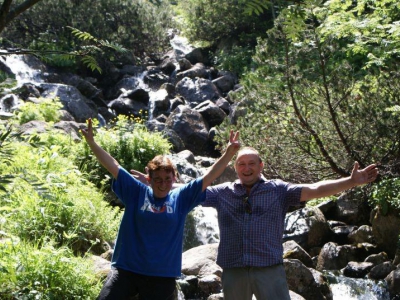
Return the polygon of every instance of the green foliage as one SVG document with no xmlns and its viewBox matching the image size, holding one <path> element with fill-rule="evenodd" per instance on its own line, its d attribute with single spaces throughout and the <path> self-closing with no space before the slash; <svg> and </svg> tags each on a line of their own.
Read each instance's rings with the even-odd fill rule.
<svg viewBox="0 0 400 300">
<path fill-rule="evenodd" d="M 334 0 L 329 2 L 328 6 L 319 8 L 318 15 L 324 19 L 321 29 L 321 33 L 322 37 L 328 37 L 332 36 L 336 39 L 342 41 L 343 50 L 355 63 L 360 59 L 365 62 L 364 68 L 382 68 L 396 62 L 399 57 L 400 49 L 400 25 L 398 21 L 400 17 L 399 3 L 395 0 L 372 1 L 366 0 L 353 2 L 349 1 Z"/>
<path fill-rule="evenodd" d="M 39 246 L 16 241 L 15 237 L 7 237 L 0 245 L 0 298 L 3 299 L 70 299 L 95 299 L 99 292 L 101 287 L 101 281 L 93 275 L 94 271 L 91 261 L 87 259 L 74 256 L 70 249 L 65 247 L 57 248 L 53 246 L 49 243 L 43 246 Z"/>
<path fill-rule="evenodd" d="M 263 0 L 244 0 L 244 1 L 246 4 L 245 13 L 246 13 L 250 15 L 254 13 L 254 14 L 259 15 L 261 14 L 271 6 L 273 4 L 269 1 Z"/>
<path fill-rule="evenodd" d="M 75 28 L 82 32 L 97 36 L 98 41 L 105 41 L 103 45 L 92 43 L 94 47 L 116 48 L 122 45 L 138 57 L 142 57 L 144 52 L 152 56 L 158 55 L 169 46 L 166 29 L 172 27 L 172 15 L 167 1 L 160 1 L 154 2 L 143 0 L 132 1 L 128 0 L 91 0 L 85 1 L 63 0 L 57 1 L 43 0 L 38 4 L 34 6 L 12 22 L 2 34 L 5 38 L 22 47 L 40 50 L 49 50 L 63 52 L 71 52 L 80 50 L 87 45 L 89 40 L 74 39 L 69 27 Z M 120 55 L 125 56 L 125 53 L 117 54 L 113 51 L 109 53 L 105 52 L 110 60 Z M 92 49 L 94 54 L 98 49 Z M 87 55 L 88 59 L 94 55 Z"/>
<path fill-rule="evenodd" d="M 178 13 L 181 18 L 181 27 L 185 35 L 189 40 L 198 42 L 201 41 L 213 46 L 215 46 L 222 42 L 225 44 L 233 43 L 239 46 L 250 46 L 254 45 L 257 36 L 264 36 L 266 30 L 272 26 L 273 20 L 270 11 L 264 11 L 258 15 L 248 13 L 247 7 L 245 1 L 223 0 L 183 0 L 178 2 Z"/>
<path fill-rule="evenodd" d="M 101 283 L 100 279 L 93 271 L 93 261 L 77 256 L 90 250 L 97 254 L 102 250 L 101 244 L 115 238 L 120 219 L 119 211 L 108 206 L 103 197 L 93 185 L 86 180 L 73 164 L 73 156 L 77 146 L 64 134 L 54 132 L 28 137 L 23 137 L 9 128 L 1 128 L 0 161 L 0 179 L 3 188 L 0 200 L 0 281 L 0 299 L 93 299 L 99 292 Z M 4 178 L 9 179 L 4 186 Z"/>
<path fill-rule="evenodd" d="M 14 160 L 12 159 L 13 153 L 13 149 L 11 145 L 10 140 L 14 138 L 15 134 L 12 134 L 12 128 L 10 127 L 5 127 L 7 128 L 2 128 L 2 131 L 0 131 L 0 164 L 4 163 L 7 164 L 11 163 Z M 14 176 L 10 174 L 0 174 L 0 193 L 1 191 L 5 192 L 6 190 L 6 185 L 12 183 Z"/>
<path fill-rule="evenodd" d="M 388 213 L 389 208 L 400 209 L 400 196 L 399 192 L 400 184 L 400 178 L 384 178 L 374 185 L 371 194 L 370 201 L 373 206 L 378 206 L 381 210 L 384 216 Z"/>
<path fill-rule="evenodd" d="M 112 128 L 108 129 L 104 128 L 98 128 L 96 134 L 96 141 L 103 149 L 109 153 L 127 170 L 134 169 L 144 172 L 144 169 L 148 162 L 157 155 L 169 153 L 171 146 L 160 132 L 149 132 L 145 126 L 140 123 L 140 119 L 134 118 L 130 118 L 120 115 Z M 90 175 L 90 180 L 99 186 L 105 183 L 108 191 L 109 187 L 109 173 L 101 166 L 93 155 L 87 144 L 83 144 L 78 150 L 76 156 L 77 160 L 81 161 L 81 168 Z"/>
<path fill-rule="evenodd" d="M 400 111 L 400 106 L 398 105 L 394 105 L 394 106 L 387 108 L 386 107 L 386 111 L 389 111 L 395 113 L 399 113 Z"/>
<path fill-rule="evenodd" d="M 247 74 L 240 80 L 245 89 L 234 97 L 240 101 L 239 106 L 247 110 L 247 115 L 239 119 L 235 127 L 240 131 L 244 144 L 256 147 L 261 153 L 266 166 L 265 171 L 269 177 L 276 177 L 305 182 L 320 180 L 335 174 L 343 176 L 348 174 L 356 160 L 365 165 L 374 162 L 391 163 L 399 156 L 399 114 L 394 115 L 385 109 L 399 103 L 398 92 L 400 88 L 399 73 L 395 64 L 388 64 L 380 70 L 369 67 L 368 54 L 361 58 L 359 53 L 355 54 L 348 51 L 345 39 L 337 37 L 338 30 L 334 26 L 327 32 L 325 24 L 329 15 L 321 12 L 329 10 L 329 5 L 320 6 L 312 1 L 306 1 L 301 6 L 285 8 L 276 20 L 276 26 L 268 32 L 268 39 L 259 39 L 254 57 L 255 71 Z M 223 131 L 228 127 L 224 124 L 219 128 Z"/>
<path fill-rule="evenodd" d="M 48 98 L 39 99 L 40 102 L 38 104 L 30 102 L 25 102 L 19 109 L 17 116 L 19 124 L 23 124 L 33 120 L 39 120 L 49 122 L 56 122 L 60 120 L 60 114 L 59 109 L 64 107 L 58 98 L 52 99 Z"/>
<path fill-rule="evenodd" d="M 236 74 L 240 77 L 244 73 L 245 73 L 250 69 L 252 64 L 252 60 L 253 50 L 247 47 L 233 46 L 230 50 L 226 52 L 222 50 L 218 52 L 215 57 L 214 62 L 218 69 L 230 71 Z"/>
<path fill-rule="evenodd" d="M 0 93 L 1 97 L 6 94 L 6 90 L 9 89 L 14 88 L 17 84 L 17 82 L 15 78 L 15 75 L 11 75 L 7 73 L 0 70 Z"/>
<path fill-rule="evenodd" d="M 72 30 L 72 34 L 80 40 L 84 41 L 86 45 L 81 48 L 83 49 L 72 54 L 72 55 L 81 56 L 83 55 L 82 59 L 82 63 L 86 66 L 92 71 L 98 71 L 100 74 L 102 71 L 97 62 L 95 58 L 89 54 L 93 53 L 94 54 L 98 53 L 101 54 L 105 54 L 104 49 L 107 49 L 115 51 L 119 53 L 126 53 L 129 51 L 115 42 L 109 42 L 104 40 L 100 40 L 94 37 L 90 34 L 86 32 L 83 32 L 76 28 L 68 27 Z M 71 59 L 71 57 L 67 57 L 67 59 Z"/>
<path fill-rule="evenodd" d="M 118 211 L 108 207 L 102 196 L 93 185 L 88 182 L 72 163 L 72 157 L 67 156 L 62 146 L 54 145 L 49 146 L 43 145 L 35 149 L 28 144 L 15 142 L 14 147 L 14 155 L 20 158 L 9 164 L 2 164 L 1 169 L 2 174 L 16 174 L 13 184 L 8 187 L 8 192 L 0 201 L 0 205 L 3 209 L 3 216 L 7 221 L 5 228 L 7 232 L 24 240 L 43 244 L 49 239 L 53 240 L 59 245 L 66 245 L 78 253 L 84 253 L 92 247 L 99 247 L 102 242 L 114 239 L 119 222 Z M 52 132 L 53 136 L 63 134 Z M 73 155 L 75 151 L 71 150 L 70 154 Z M 78 145 L 70 146 L 75 149 Z"/>
</svg>

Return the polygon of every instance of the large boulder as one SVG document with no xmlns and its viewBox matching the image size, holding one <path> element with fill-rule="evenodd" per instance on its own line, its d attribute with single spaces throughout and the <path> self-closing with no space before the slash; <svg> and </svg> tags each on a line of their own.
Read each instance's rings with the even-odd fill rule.
<svg viewBox="0 0 400 300">
<path fill-rule="evenodd" d="M 182 273 L 186 275 L 198 275 L 203 266 L 208 263 L 216 261 L 217 253 L 219 244 L 216 243 L 212 244 L 202 245 L 185 251 L 182 255 Z"/>
<path fill-rule="evenodd" d="M 191 151 L 196 155 L 201 154 L 207 145 L 208 139 L 208 129 L 206 123 L 204 119 L 200 113 L 186 106 L 179 106 L 171 113 L 166 122 L 166 127 L 172 129 L 177 133 L 184 143 L 186 148 Z"/>
<path fill-rule="evenodd" d="M 284 235 L 282 240 L 286 241 L 293 240 L 306 250 L 308 250 L 313 247 L 321 246 L 328 241 L 331 234 L 331 230 L 322 212 L 317 207 L 305 207 L 305 208 L 294 211 L 286 215 Z"/>
<path fill-rule="evenodd" d="M 328 300 L 333 299 L 332 294 L 328 286 L 326 279 L 321 275 L 317 282 L 313 273 L 297 259 L 284 259 L 284 265 L 289 289 L 302 296 L 308 300 L 321 300 L 325 299 Z"/>
<path fill-rule="evenodd" d="M 374 237 L 377 245 L 381 250 L 386 252 L 390 257 L 394 257 L 397 249 L 397 244 L 398 238 L 400 234 L 400 225 L 399 212 L 394 210 L 390 210 L 385 216 L 380 209 L 376 209 L 371 213 L 371 217 L 372 231 Z"/>
<path fill-rule="evenodd" d="M 182 96 L 187 102 L 192 103 L 198 104 L 207 100 L 215 101 L 219 99 L 221 96 L 217 88 L 210 80 L 202 78 L 193 78 L 185 77 L 176 84 L 176 93 Z"/>
<path fill-rule="evenodd" d="M 90 118 L 96 118 L 98 114 L 98 109 L 94 102 L 90 100 L 81 94 L 79 90 L 75 87 L 63 84 L 49 84 L 45 83 L 40 85 L 40 87 L 43 91 L 41 96 L 45 98 L 59 98 L 64 107 L 64 109 L 70 113 L 74 118 L 76 122 L 83 123 Z"/>
</svg>

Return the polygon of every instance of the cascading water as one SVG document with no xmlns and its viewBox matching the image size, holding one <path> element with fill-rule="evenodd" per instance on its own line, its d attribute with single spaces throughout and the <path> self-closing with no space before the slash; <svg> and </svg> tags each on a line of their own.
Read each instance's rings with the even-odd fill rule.
<svg viewBox="0 0 400 300">
<path fill-rule="evenodd" d="M 179 51 L 180 51 L 184 54 L 186 54 L 193 50 L 193 48 L 189 43 L 187 39 L 178 35 L 174 34 L 173 38 L 170 41 L 170 43 L 173 49 Z"/>
<path fill-rule="evenodd" d="M 5 65 L 7 65 L 15 76 L 17 81 L 18 87 L 28 82 L 33 83 L 38 83 L 43 82 L 41 76 L 42 72 L 40 69 L 36 69 L 31 66 L 25 62 L 23 55 L 11 54 L 13 55 L 8 55 L 0 56 L 2 59 Z"/>
<path fill-rule="evenodd" d="M 352 278 L 341 275 L 339 271 L 330 271 L 325 274 L 327 278 L 331 288 L 334 300 L 378 300 L 390 300 L 389 291 L 388 293 L 386 282 L 383 280 L 377 281 L 366 278 Z"/>
<path fill-rule="evenodd" d="M 217 218 L 217 213 L 214 208 L 204 207 L 196 207 L 193 211 L 194 218 L 196 222 L 196 230 L 197 238 L 202 244 L 206 244 L 215 243 L 219 242 L 219 230 Z"/>
</svg>

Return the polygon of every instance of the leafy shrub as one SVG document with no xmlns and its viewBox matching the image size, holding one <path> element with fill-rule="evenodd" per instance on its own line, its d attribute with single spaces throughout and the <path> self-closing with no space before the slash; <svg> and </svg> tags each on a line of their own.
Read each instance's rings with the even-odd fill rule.
<svg viewBox="0 0 400 300">
<path fill-rule="evenodd" d="M 264 36 L 267 29 L 272 27 L 273 21 L 271 11 L 264 10 L 260 15 L 253 14 L 249 14 L 246 9 L 247 7 L 245 1 L 223 0 L 179 0 L 177 10 L 180 17 L 181 25 L 184 34 L 192 41 L 209 43 L 209 45 L 214 46 L 218 45 L 222 41 L 235 41 L 241 46 L 247 45 L 251 47 L 255 45 L 257 36 Z"/>
<path fill-rule="evenodd" d="M 53 99 L 47 98 L 42 98 L 38 104 L 30 102 L 25 102 L 19 109 L 17 116 L 20 124 L 26 123 L 30 121 L 37 120 L 49 122 L 56 122 L 60 120 L 60 113 L 59 111 L 63 106 L 58 98 Z"/>
<path fill-rule="evenodd" d="M 97 143 L 106 151 L 112 155 L 119 163 L 122 166 L 127 170 L 134 169 L 144 172 L 144 169 L 148 162 L 157 155 L 169 153 L 171 146 L 160 132 L 149 132 L 145 126 L 139 123 L 137 119 L 133 119 L 120 115 L 116 121 L 116 125 L 109 129 L 105 128 L 98 128 L 95 138 Z M 110 174 L 98 163 L 97 159 L 93 156 L 91 151 L 87 144 L 83 143 L 77 152 L 76 158 L 80 161 L 82 170 L 90 175 L 90 180 L 98 186 L 102 186 L 106 180 L 106 188 L 109 189 L 108 179 Z"/>
<path fill-rule="evenodd" d="M 220 69 L 230 71 L 234 73 L 240 77 L 243 74 L 247 71 L 249 71 L 252 64 L 252 60 L 253 50 L 247 47 L 233 46 L 231 50 L 225 51 L 221 50 L 216 53 L 214 60 L 215 65 Z"/>
<path fill-rule="evenodd" d="M 99 292 L 101 287 L 101 282 L 94 272 L 92 262 L 86 258 L 75 257 L 70 249 L 64 247 L 56 248 L 49 243 L 40 247 L 22 242 L 17 242 L 14 238 L 10 238 L 0 244 L 0 298 L 5 300 L 10 299 L 40 299 L 44 300 L 57 299 L 95 299 Z"/>
<path fill-rule="evenodd" d="M 383 214 L 386 215 L 390 207 L 391 208 L 400 209 L 400 196 L 399 192 L 400 188 L 400 178 L 385 178 L 378 182 L 379 183 L 374 184 L 370 200 L 373 205 L 381 208 Z"/>
<path fill-rule="evenodd" d="M 64 156 L 61 151 L 62 147 L 55 145 L 48 147 L 42 145 L 35 148 L 23 142 L 14 142 L 14 155 L 19 158 L 7 164 L 0 164 L 1 174 L 15 174 L 14 184 L 7 186 L 7 193 L 0 198 L 1 215 L 5 220 L 4 229 L 12 235 L 17 236 L 23 240 L 37 243 L 41 245 L 50 240 L 56 241 L 56 245 L 68 246 L 77 253 L 84 253 L 93 247 L 94 252 L 101 251 L 101 246 L 104 241 L 109 241 L 115 238 L 119 222 L 118 210 L 110 208 L 103 199 L 103 195 L 90 183 L 84 177 L 74 164 L 72 157 Z"/>
<path fill-rule="evenodd" d="M 255 69 L 241 77 L 242 91 L 235 93 L 240 102 L 237 107 L 246 111 L 246 116 L 238 118 L 235 129 L 240 131 L 244 144 L 251 145 L 259 150 L 264 160 L 268 177 L 275 177 L 297 182 L 311 182 L 334 176 L 349 176 L 354 160 L 365 166 L 373 162 L 392 162 L 398 160 L 400 148 L 398 142 L 400 133 L 398 129 L 399 114 L 394 116 L 384 109 L 398 103 L 398 98 L 393 91 L 399 90 L 399 73 L 394 65 L 387 65 L 379 72 L 349 63 L 342 39 L 336 38 L 337 30 L 334 23 L 323 36 L 319 30 L 329 18 L 329 14 L 323 17 L 314 14 L 313 4 L 306 2 L 309 7 L 303 5 L 289 8 L 276 19 L 276 26 L 268 32 L 268 39 L 259 39 L 254 57 Z M 228 127 L 224 124 L 219 127 L 223 132 Z"/>
<path fill-rule="evenodd" d="M 17 44 L 35 49 L 55 51 L 59 50 L 70 51 L 76 49 L 80 42 L 73 39 L 70 31 L 67 26 L 72 27 L 91 34 L 102 40 L 112 41 L 132 50 L 133 54 L 141 57 L 145 51 L 149 55 L 162 51 L 169 46 L 166 29 L 171 28 L 172 16 L 168 1 L 160 1 L 159 3 L 143 0 L 132 1 L 128 0 L 88 0 L 84 1 L 66 0 L 53 1 L 49 0 L 43 0 L 16 18 L 6 29 L 2 34 L 6 38 Z"/>
</svg>

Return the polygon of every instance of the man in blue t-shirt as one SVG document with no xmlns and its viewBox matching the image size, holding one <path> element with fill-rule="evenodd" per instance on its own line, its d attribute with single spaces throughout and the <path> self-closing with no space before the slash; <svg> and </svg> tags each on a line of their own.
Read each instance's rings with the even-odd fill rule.
<svg viewBox="0 0 400 300">
<path fill-rule="evenodd" d="M 93 133 L 92 122 L 89 118 L 88 128 L 81 131 L 91 150 L 98 160 L 111 174 L 114 178 L 112 188 L 124 205 L 125 209 L 121 222 L 112 259 L 111 268 L 98 299 L 128 299 L 136 295 L 141 299 L 161 300 L 174 299 L 176 286 L 175 278 L 180 276 L 184 224 L 187 214 L 197 205 L 205 199 L 205 190 L 215 179 L 219 177 L 240 146 L 238 139 L 240 134 L 231 132 L 229 142 L 225 152 L 207 171 L 202 177 L 180 187 L 172 190 L 173 185 L 176 179 L 175 169 L 170 159 L 165 156 L 158 155 L 147 164 L 147 184 L 142 183 L 132 176 L 108 153 L 95 142 Z"/>
</svg>

